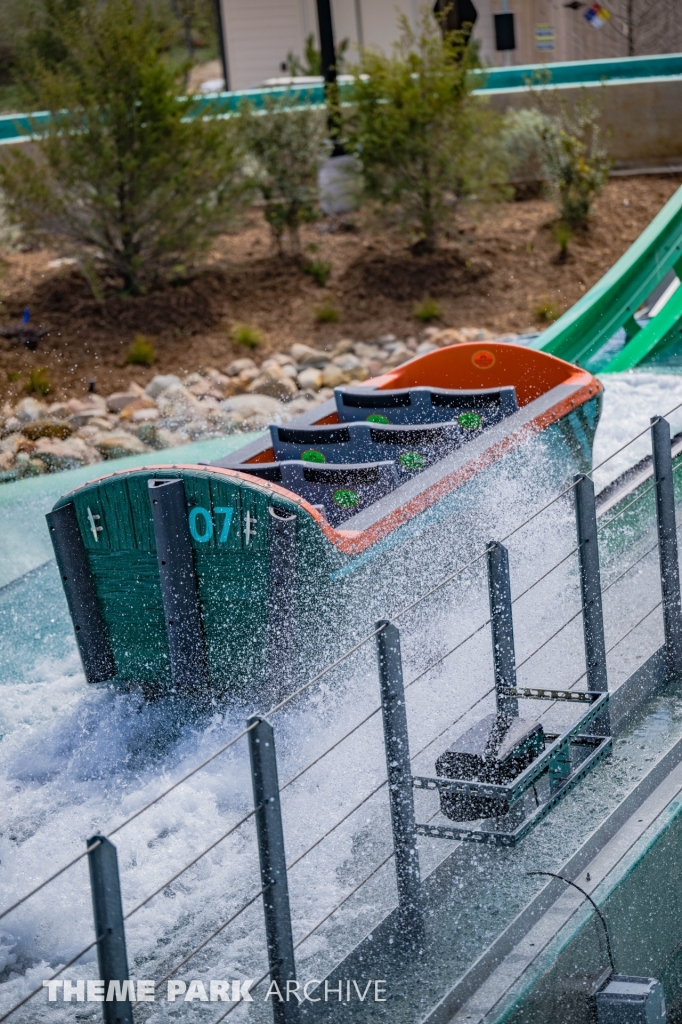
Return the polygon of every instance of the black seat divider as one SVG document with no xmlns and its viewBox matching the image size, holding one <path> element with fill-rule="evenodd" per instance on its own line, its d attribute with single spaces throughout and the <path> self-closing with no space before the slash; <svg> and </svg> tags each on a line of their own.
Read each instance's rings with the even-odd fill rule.
<svg viewBox="0 0 682 1024">
<path fill-rule="evenodd" d="M 339 421 L 343 423 L 366 420 L 394 424 L 426 424 L 457 421 L 461 417 L 479 416 L 483 428 L 498 422 L 518 409 L 515 388 L 510 386 L 472 391 L 423 387 L 389 390 L 355 387 L 336 387 L 335 396 Z"/>
</svg>

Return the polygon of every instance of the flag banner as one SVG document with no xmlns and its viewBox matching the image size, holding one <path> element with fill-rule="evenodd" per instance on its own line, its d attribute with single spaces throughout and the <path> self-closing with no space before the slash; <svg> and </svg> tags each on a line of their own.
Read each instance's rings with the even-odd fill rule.
<svg viewBox="0 0 682 1024">
<path fill-rule="evenodd" d="M 593 28 L 598 29 L 602 28 L 611 17 L 611 13 L 602 5 L 595 1 L 583 15 Z"/>
</svg>

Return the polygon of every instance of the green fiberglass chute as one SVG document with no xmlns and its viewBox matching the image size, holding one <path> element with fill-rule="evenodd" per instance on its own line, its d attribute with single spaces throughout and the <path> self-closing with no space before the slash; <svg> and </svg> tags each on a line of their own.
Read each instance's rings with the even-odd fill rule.
<svg viewBox="0 0 682 1024">
<path fill-rule="evenodd" d="M 603 352 L 605 363 L 599 367 L 601 372 L 625 371 L 661 355 L 682 338 L 682 288 L 677 289 L 654 316 L 643 326 L 635 320 L 635 314 L 657 290 L 672 271 L 682 278 L 682 188 L 680 188 L 636 241 L 590 291 L 532 343 L 534 347 L 570 362 L 587 365 L 622 327 L 628 337 L 625 345 L 609 359 Z"/>
</svg>

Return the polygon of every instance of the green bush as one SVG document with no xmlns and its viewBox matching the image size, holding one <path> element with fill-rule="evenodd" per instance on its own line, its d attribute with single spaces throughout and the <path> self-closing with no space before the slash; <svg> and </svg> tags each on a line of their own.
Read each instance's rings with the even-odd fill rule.
<svg viewBox="0 0 682 1024">
<path fill-rule="evenodd" d="M 0 186 L 5 194 L 8 217 L 28 235 L 51 241 L 86 265 L 94 248 L 100 255 L 103 273 L 122 278 L 124 291 L 137 295 L 177 265 L 198 256 L 230 222 L 243 193 L 235 134 L 227 121 L 194 117 L 197 102 L 182 95 L 183 77 L 165 57 L 166 37 L 159 31 L 150 8 L 138 14 L 132 0 L 61 2 L 41 0 L 44 8 L 53 12 L 48 40 L 55 53 L 53 61 L 44 59 L 40 34 L 30 34 L 20 69 L 33 108 L 50 111 L 49 121 L 30 125 L 38 141 L 31 147 L 7 147 L 0 166 Z"/>
<path fill-rule="evenodd" d="M 547 164 L 546 143 L 552 136 L 558 136 L 559 128 L 555 120 L 548 115 L 535 108 L 516 110 L 510 108 L 505 114 L 501 139 L 504 151 L 508 161 L 510 181 L 516 186 L 522 185 L 524 194 L 538 196 L 549 176 Z"/>
<path fill-rule="evenodd" d="M 434 250 L 444 222 L 450 215 L 458 198 L 470 194 L 483 200 L 504 194 L 508 166 L 499 142 L 499 119 L 486 109 L 484 102 L 471 94 L 475 84 L 471 72 L 478 62 L 475 46 L 467 46 L 464 33 L 443 31 L 426 8 L 415 32 L 404 15 L 400 17 L 400 36 L 391 58 L 370 50 L 362 50 L 359 64 L 352 69 L 355 76 L 346 127 L 350 147 L 361 163 L 367 195 L 377 200 L 388 211 L 398 211 L 404 226 L 418 232 L 421 250 Z"/>
<path fill-rule="evenodd" d="M 262 343 L 263 338 L 260 332 L 255 328 L 246 324 L 236 324 L 233 329 L 232 336 L 234 343 L 241 346 L 252 349 Z"/>
<path fill-rule="evenodd" d="M 325 286 L 332 272 L 332 265 L 327 261 L 316 258 L 305 263 L 303 268 L 305 272 L 311 276 L 320 287 Z"/>
<path fill-rule="evenodd" d="M 557 303 L 548 298 L 542 298 L 536 305 L 533 312 L 536 319 L 542 322 L 551 323 L 557 320 L 561 315 L 561 309 Z"/>
<path fill-rule="evenodd" d="M 126 356 L 126 363 L 133 365 L 150 366 L 154 363 L 156 358 L 154 348 L 151 342 L 141 335 L 137 335 L 134 341 L 130 347 Z"/>
<path fill-rule="evenodd" d="M 315 317 L 318 323 L 337 323 L 340 319 L 340 312 L 336 304 L 333 299 L 327 297 L 315 310 Z"/>
<path fill-rule="evenodd" d="M 28 380 L 25 385 L 25 390 L 29 393 L 39 394 L 45 396 L 51 392 L 52 388 L 52 384 L 48 372 L 45 368 L 39 367 L 30 369 Z"/>
<path fill-rule="evenodd" d="M 289 94 L 278 99 L 266 98 L 265 110 L 256 112 L 250 103 L 241 104 L 239 124 L 242 138 L 251 158 L 251 178 L 264 200 L 264 213 L 279 255 L 285 254 L 284 240 L 288 236 L 290 254 L 298 258 L 301 252 L 300 226 L 318 217 L 317 173 L 320 162 L 329 151 L 325 113 L 305 105 L 297 106 L 297 96 Z"/>
<path fill-rule="evenodd" d="M 427 296 L 421 302 L 416 304 L 414 310 L 414 314 L 417 319 L 425 323 L 429 323 L 438 318 L 441 313 L 441 307 L 436 301 Z"/>
<path fill-rule="evenodd" d="M 600 125 L 600 107 L 583 91 L 573 106 L 550 90 L 540 95 L 539 101 L 545 108 L 545 112 L 552 111 L 557 128 L 541 130 L 549 185 L 562 220 L 573 228 L 587 224 L 594 199 L 602 190 L 607 180 L 612 163 L 606 150 Z"/>
</svg>

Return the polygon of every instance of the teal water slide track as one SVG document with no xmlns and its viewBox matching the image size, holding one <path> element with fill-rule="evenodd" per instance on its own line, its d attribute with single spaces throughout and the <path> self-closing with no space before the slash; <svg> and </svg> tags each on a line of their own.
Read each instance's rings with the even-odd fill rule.
<svg viewBox="0 0 682 1024">
<path fill-rule="evenodd" d="M 563 359 L 604 372 L 626 371 L 639 365 L 665 359 L 679 343 L 682 336 L 682 289 L 673 290 L 682 274 L 682 187 L 673 196 L 635 242 L 604 276 L 570 309 L 532 343 L 534 347 Z M 643 310 L 648 305 L 649 318 L 643 319 Z"/>
</svg>

